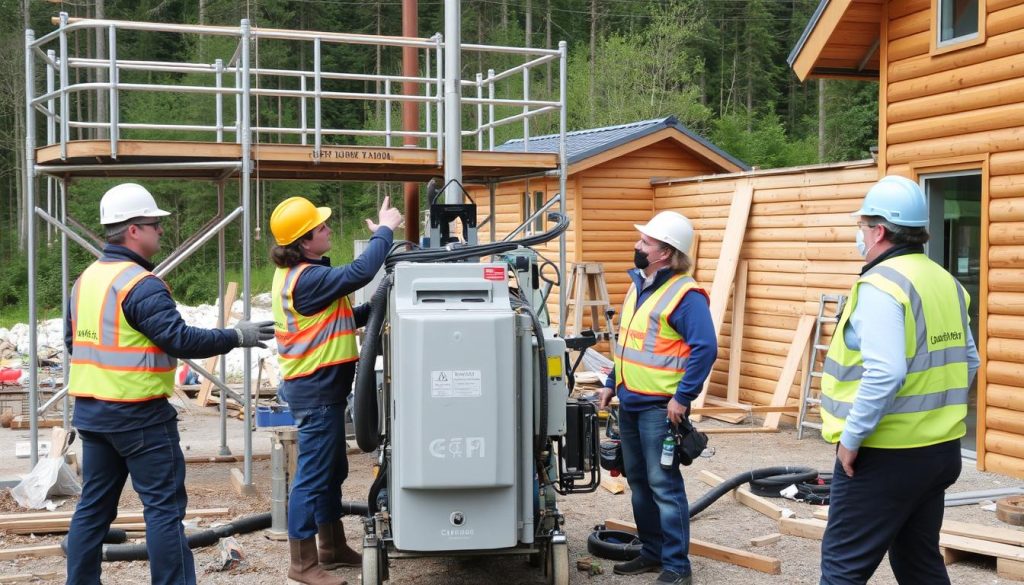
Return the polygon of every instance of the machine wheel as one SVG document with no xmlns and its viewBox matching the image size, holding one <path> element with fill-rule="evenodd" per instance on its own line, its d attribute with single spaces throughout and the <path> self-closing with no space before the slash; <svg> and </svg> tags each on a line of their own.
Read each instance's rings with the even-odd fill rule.
<svg viewBox="0 0 1024 585">
<path fill-rule="evenodd" d="M 362 585 L 381 585 L 384 581 L 382 568 L 387 562 L 381 547 L 377 544 L 377 538 L 365 537 L 362 553 Z"/>
<path fill-rule="evenodd" d="M 565 542 L 559 543 L 550 543 L 547 555 L 547 563 L 546 570 L 549 585 L 569 585 L 569 561 L 568 548 Z"/>
</svg>

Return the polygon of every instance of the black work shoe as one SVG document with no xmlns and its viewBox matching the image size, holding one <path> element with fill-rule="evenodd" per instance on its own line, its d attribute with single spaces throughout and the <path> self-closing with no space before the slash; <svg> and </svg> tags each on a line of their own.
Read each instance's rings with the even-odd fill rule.
<svg viewBox="0 0 1024 585">
<path fill-rule="evenodd" d="M 692 585 L 692 575 L 683 576 L 671 570 L 664 570 L 655 582 L 655 585 Z"/>
<path fill-rule="evenodd" d="M 660 561 L 652 560 L 641 555 L 631 560 L 613 565 L 613 573 L 623 575 L 634 575 L 649 572 L 656 572 L 661 569 L 661 565 Z"/>
</svg>

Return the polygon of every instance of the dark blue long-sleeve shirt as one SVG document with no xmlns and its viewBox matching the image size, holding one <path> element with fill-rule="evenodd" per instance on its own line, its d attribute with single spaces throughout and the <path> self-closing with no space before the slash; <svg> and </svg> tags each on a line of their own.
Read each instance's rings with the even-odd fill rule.
<svg viewBox="0 0 1024 585">
<path fill-rule="evenodd" d="M 319 260 L 305 259 L 311 266 L 302 272 L 294 288 L 294 307 L 300 314 L 308 316 L 318 313 L 339 298 L 351 294 L 370 283 L 384 262 L 393 240 L 393 234 L 389 227 L 381 226 L 372 236 L 365 251 L 349 265 L 331 268 L 329 258 L 325 257 Z M 355 372 L 355 362 L 348 362 L 319 369 L 310 375 L 283 381 L 278 391 L 279 396 L 294 410 L 304 409 L 333 404 L 345 404 L 350 393 Z M 353 309 L 357 328 L 365 325 L 369 315 L 369 305 L 365 304 Z"/>
<path fill-rule="evenodd" d="M 154 275 L 140 280 L 122 302 L 121 308 L 129 325 L 143 334 L 163 351 L 176 358 L 203 358 L 225 353 L 238 346 L 237 332 L 232 329 L 206 329 L 189 326 L 181 316 L 166 284 Z M 95 432 L 110 432 L 132 430 L 167 421 L 176 417 L 176 412 L 166 399 L 124 403 L 80 397 L 75 399 L 74 423 L 77 428 Z M 124 246 L 106 245 L 101 261 L 131 261 L 153 271 L 154 265 Z M 73 356 L 73 332 L 69 299 L 69 309 L 66 321 L 65 345 Z"/>
<path fill-rule="evenodd" d="M 717 357 L 718 346 L 707 298 L 703 294 L 690 290 L 669 316 L 669 323 L 683 338 L 690 347 L 691 352 L 686 364 L 686 371 L 677 388 L 674 399 L 686 408 L 698 397 Z M 616 390 L 620 403 L 620 408 L 632 412 L 640 411 L 655 407 L 664 407 L 669 398 L 664 396 L 641 394 L 633 392 L 623 383 Z M 650 286 L 644 288 L 644 276 L 642 271 L 634 269 L 629 274 L 637 290 L 636 308 L 674 274 L 669 268 L 658 271 Z M 615 388 L 615 373 L 614 366 L 606 383 L 607 388 Z"/>
</svg>

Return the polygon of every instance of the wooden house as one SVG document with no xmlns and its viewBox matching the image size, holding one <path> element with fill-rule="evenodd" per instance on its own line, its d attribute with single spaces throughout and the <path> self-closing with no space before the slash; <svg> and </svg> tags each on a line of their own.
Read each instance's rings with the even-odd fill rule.
<svg viewBox="0 0 1024 585">
<path fill-rule="evenodd" d="M 566 135 L 568 171 L 566 209 L 572 221 L 566 238 L 567 258 L 570 263 L 603 262 L 612 306 L 619 308 L 628 287 L 627 269 L 632 267 L 633 247 L 639 235 L 632 224 L 646 222 L 655 213 L 653 180 L 660 178 L 693 176 L 742 171 L 749 167 L 681 124 L 673 117 L 572 132 Z M 559 191 L 559 178 L 554 172 L 543 176 L 499 183 L 494 186 L 493 214 L 488 189 L 480 186 L 468 187 L 469 193 L 478 205 L 478 217 L 491 219 L 479 231 L 480 241 L 490 241 L 492 231 L 498 239 L 513 231 Z M 529 138 L 529 153 L 558 152 L 558 135 Z M 503 153 L 524 151 L 523 139 L 516 139 L 495 148 Z M 547 226 L 541 218 L 528 228 L 531 232 L 543 231 Z M 554 244 L 540 247 L 542 253 L 556 254 Z"/>
<path fill-rule="evenodd" d="M 968 448 L 975 446 L 979 468 L 1024 478 L 1024 3 L 1019 0 L 822 0 L 788 61 L 801 80 L 817 77 L 877 80 L 879 84 L 878 176 L 895 173 L 918 181 L 927 193 L 931 217 L 928 254 L 955 275 L 970 291 L 972 327 L 983 362 L 972 395 Z M 752 349 L 742 368 L 758 378 L 774 373 L 754 366 L 776 367 L 778 360 L 766 358 L 769 338 L 783 331 L 772 319 L 814 311 L 815 298 L 820 292 L 847 288 L 857 271 L 853 227 L 848 216 L 874 177 L 872 165 L 809 169 L 783 169 L 770 173 L 655 183 L 655 207 L 693 213 L 702 231 L 697 279 L 710 283 L 717 256 L 714 241 L 723 225 L 723 207 L 739 180 L 753 182 L 754 194 L 742 256 L 749 260 L 749 287 L 743 347 Z M 757 383 L 743 378 L 743 398 L 765 402 Z"/>
</svg>

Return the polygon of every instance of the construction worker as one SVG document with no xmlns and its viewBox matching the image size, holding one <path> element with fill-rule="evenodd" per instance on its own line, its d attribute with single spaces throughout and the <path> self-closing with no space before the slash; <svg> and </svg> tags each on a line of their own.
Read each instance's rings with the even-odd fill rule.
<svg viewBox="0 0 1024 585">
<path fill-rule="evenodd" d="M 660 463 L 664 439 L 672 427 L 688 416 L 690 402 L 697 398 L 717 356 L 717 342 L 710 313 L 708 295 L 688 274 L 693 264 L 687 254 L 693 239 L 693 224 L 678 212 L 662 211 L 644 225 L 635 225 L 641 235 L 634 247 L 634 269 L 629 272 L 632 284 L 623 303 L 613 371 L 600 395 L 600 408 L 606 408 L 615 393 L 619 399 L 619 421 L 624 468 L 632 494 L 632 508 L 643 550 L 638 558 L 612 566 L 616 574 L 632 575 L 660 571 L 656 584 L 688 585 L 693 582 L 689 557 L 689 512 L 683 479 L 677 464 L 665 469 Z"/>
<path fill-rule="evenodd" d="M 928 240 L 928 205 L 919 184 L 900 176 L 886 176 L 869 189 L 858 212 L 857 248 L 867 262 L 851 291 L 826 356 L 821 387 L 822 435 L 838 447 L 830 498 L 829 520 L 822 544 L 821 584 L 866 584 L 886 553 L 898 583 L 946 584 L 950 582 L 938 546 L 944 508 L 944 490 L 956 481 L 961 470 L 960 438 L 965 435 L 968 395 L 979 361 L 968 318 L 969 295 L 948 272 L 925 255 L 923 246 Z"/>
<path fill-rule="evenodd" d="M 276 243 L 270 254 L 277 267 L 272 284 L 272 302 L 282 378 L 279 395 L 288 402 L 298 428 L 298 460 L 288 504 L 288 531 L 291 562 L 287 577 L 295 582 L 313 585 L 339 585 L 346 582 L 324 570 L 338 567 L 361 565 L 361 555 L 348 546 L 341 518 L 341 486 L 348 473 L 344 414 L 355 373 L 356 351 L 355 328 L 366 324 L 370 306 L 351 307 L 348 295 L 369 284 L 383 264 L 393 240 L 393 232 L 402 222 L 402 215 L 385 197 L 376 224 L 367 218 L 367 226 L 373 234 L 365 251 L 350 265 L 332 268 L 325 254 L 331 248 L 330 208 L 317 207 L 304 197 L 292 197 L 281 202 L 272 213 L 270 224 Z"/>
<path fill-rule="evenodd" d="M 100 201 L 100 216 L 107 242 L 102 257 L 87 268 L 73 286 L 69 307 L 65 342 L 70 355 L 69 394 L 75 397 L 74 424 L 83 443 L 83 491 L 71 522 L 67 542 L 67 584 L 100 584 L 102 542 L 117 513 L 119 499 L 128 474 L 143 504 L 151 579 L 154 584 L 195 584 L 195 565 L 181 524 L 186 512 L 185 463 L 179 440 L 176 409 L 166 400 L 173 392 L 177 358 L 203 358 L 228 352 L 235 347 L 266 347 L 260 342 L 273 336 L 272 322 L 241 321 L 231 329 L 201 329 L 185 324 L 165 283 L 152 273 L 152 258 L 160 249 L 161 219 L 170 213 L 159 209 L 151 193 L 139 184 L 125 183 L 108 190 Z"/>
</svg>

